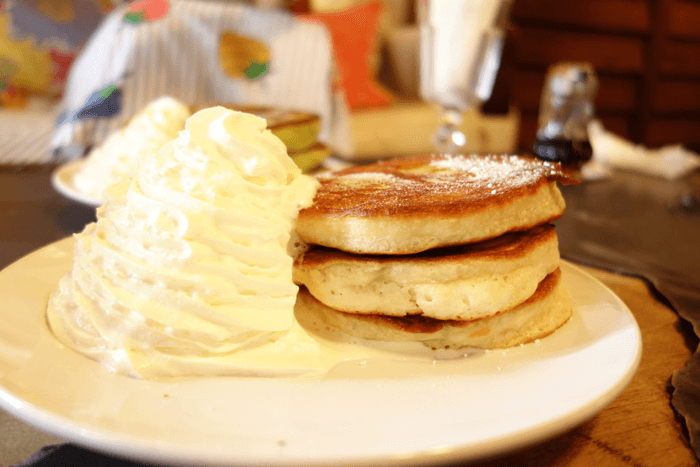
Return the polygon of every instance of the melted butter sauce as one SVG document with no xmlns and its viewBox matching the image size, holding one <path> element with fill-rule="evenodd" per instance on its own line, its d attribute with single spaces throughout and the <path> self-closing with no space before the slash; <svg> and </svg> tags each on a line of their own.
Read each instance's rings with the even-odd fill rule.
<svg viewBox="0 0 700 467">
<path fill-rule="evenodd" d="M 276 378 L 306 381 L 316 381 L 327 379 L 387 376 L 387 369 L 399 363 L 428 367 L 434 365 L 436 361 L 459 360 L 484 352 L 480 350 L 433 350 L 420 343 L 402 343 L 380 342 L 357 339 L 329 327 L 319 321 L 298 304 L 295 309 L 295 320 L 292 328 L 277 338 L 240 348 L 230 353 L 218 356 L 201 356 L 173 355 L 160 352 L 155 356 L 150 352 L 126 351 L 133 370 L 141 379 L 165 382 L 180 381 L 204 377 L 237 377 Z"/>
<path fill-rule="evenodd" d="M 297 303 L 294 324 L 290 330 L 276 337 L 240 348 L 225 354 L 180 355 L 161 349 L 136 350 L 122 349 L 115 350 L 95 349 L 90 353 L 80 352 L 101 363 L 112 373 L 123 374 L 140 379 L 167 383 L 206 378 L 269 378 L 302 381 L 316 381 L 332 379 L 391 377 L 391 371 L 405 371 L 409 366 L 414 373 L 434 373 L 438 360 L 442 365 L 446 361 L 462 361 L 467 358 L 485 354 L 484 350 L 474 349 L 448 350 L 433 350 L 420 343 L 398 343 L 371 341 L 355 338 L 327 326 Z M 55 312 L 49 302 L 49 313 Z"/>
</svg>

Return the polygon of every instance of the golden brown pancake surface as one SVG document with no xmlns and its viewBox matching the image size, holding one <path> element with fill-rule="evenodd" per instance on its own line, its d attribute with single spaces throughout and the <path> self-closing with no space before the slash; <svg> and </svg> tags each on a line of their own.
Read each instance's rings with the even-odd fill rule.
<svg viewBox="0 0 700 467">
<path fill-rule="evenodd" d="M 562 171 L 559 165 L 519 156 L 454 156 L 429 155 L 394 159 L 366 166 L 351 167 L 319 179 L 322 185 L 313 205 L 300 213 L 301 217 L 320 215 L 338 217 L 351 215 L 361 217 L 390 216 L 414 216 L 426 213 L 449 215 L 458 215 L 485 209 L 491 209 L 496 205 L 506 203 L 510 198 L 528 195 L 552 181 L 559 181 L 566 184 L 577 183 Z"/>
</svg>

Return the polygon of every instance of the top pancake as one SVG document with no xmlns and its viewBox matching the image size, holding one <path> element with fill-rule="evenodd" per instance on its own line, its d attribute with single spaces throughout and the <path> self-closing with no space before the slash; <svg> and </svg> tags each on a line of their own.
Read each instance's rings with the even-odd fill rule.
<svg viewBox="0 0 700 467">
<path fill-rule="evenodd" d="M 319 177 L 321 184 L 312 206 L 300 212 L 296 231 L 305 242 L 362 254 L 411 254 L 437 247 L 463 244 L 495 237 L 506 232 L 524 230 L 556 219 L 563 214 L 565 203 L 555 182 L 572 184 L 577 182 L 563 173 L 558 164 L 517 156 L 487 156 L 434 155 L 395 159 L 365 166 L 354 167 Z"/>
</svg>

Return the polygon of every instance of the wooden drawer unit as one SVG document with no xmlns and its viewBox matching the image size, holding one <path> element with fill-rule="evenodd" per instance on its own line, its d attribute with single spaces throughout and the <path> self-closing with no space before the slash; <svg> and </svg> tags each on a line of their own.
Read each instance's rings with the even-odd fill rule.
<svg viewBox="0 0 700 467">
<path fill-rule="evenodd" d="M 511 103 L 521 110 L 520 145 L 523 150 L 530 150 L 535 137 L 540 97 L 547 67 L 561 61 L 588 61 L 596 69 L 600 84 L 595 103 L 597 115 L 608 129 L 635 142 L 654 147 L 666 144 L 680 143 L 700 152 L 700 0 L 581 0 L 574 2 L 547 0 L 516 0 L 512 12 L 509 51 L 504 57 L 503 66 L 508 78 Z"/>
</svg>

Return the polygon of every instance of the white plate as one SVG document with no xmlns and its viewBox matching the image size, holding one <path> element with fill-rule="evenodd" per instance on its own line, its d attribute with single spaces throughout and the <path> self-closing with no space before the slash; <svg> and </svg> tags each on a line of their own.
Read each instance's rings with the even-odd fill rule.
<svg viewBox="0 0 700 467">
<path fill-rule="evenodd" d="M 84 158 L 78 160 L 68 162 L 58 167 L 53 173 L 51 179 L 52 185 L 59 193 L 68 198 L 79 203 L 94 207 L 98 207 L 102 205 L 103 201 L 90 195 L 83 193 L 75 187 L 72 181 L 75 173 L 79 171 L 85 162 Z"/>
<path fill-rule="evenodd" d="M 72 263 L 72 239 L 63 240 L 35 252 L 0 272 L 0 407 L 45 431 L 93 449 L 140 460 L 184 464 L 298 466 L 319 465 L 421 465 L 473 460 L 505 452 L 553 437 L 593 417 L 621 393 L 635 373 L 641 356 L 641 334 L 634 318 L 623 302 L 601 283 L 571 264 L 562 263 L 563 279 L 575 303 L 575 315 L 556 333 L 540 341 L 504 351 L 476 352 L 462 359 L 415 363 L 394 363 L 384 369 L 354 364 L 332 379 L 314 382 L 299 382 L 262 379 L 205 379 L 172 383 L 150 382 L 109 374 L 101 365 L 60 345 L 49 332 L 44 316 L 48 295 Z"/>
</svg>

